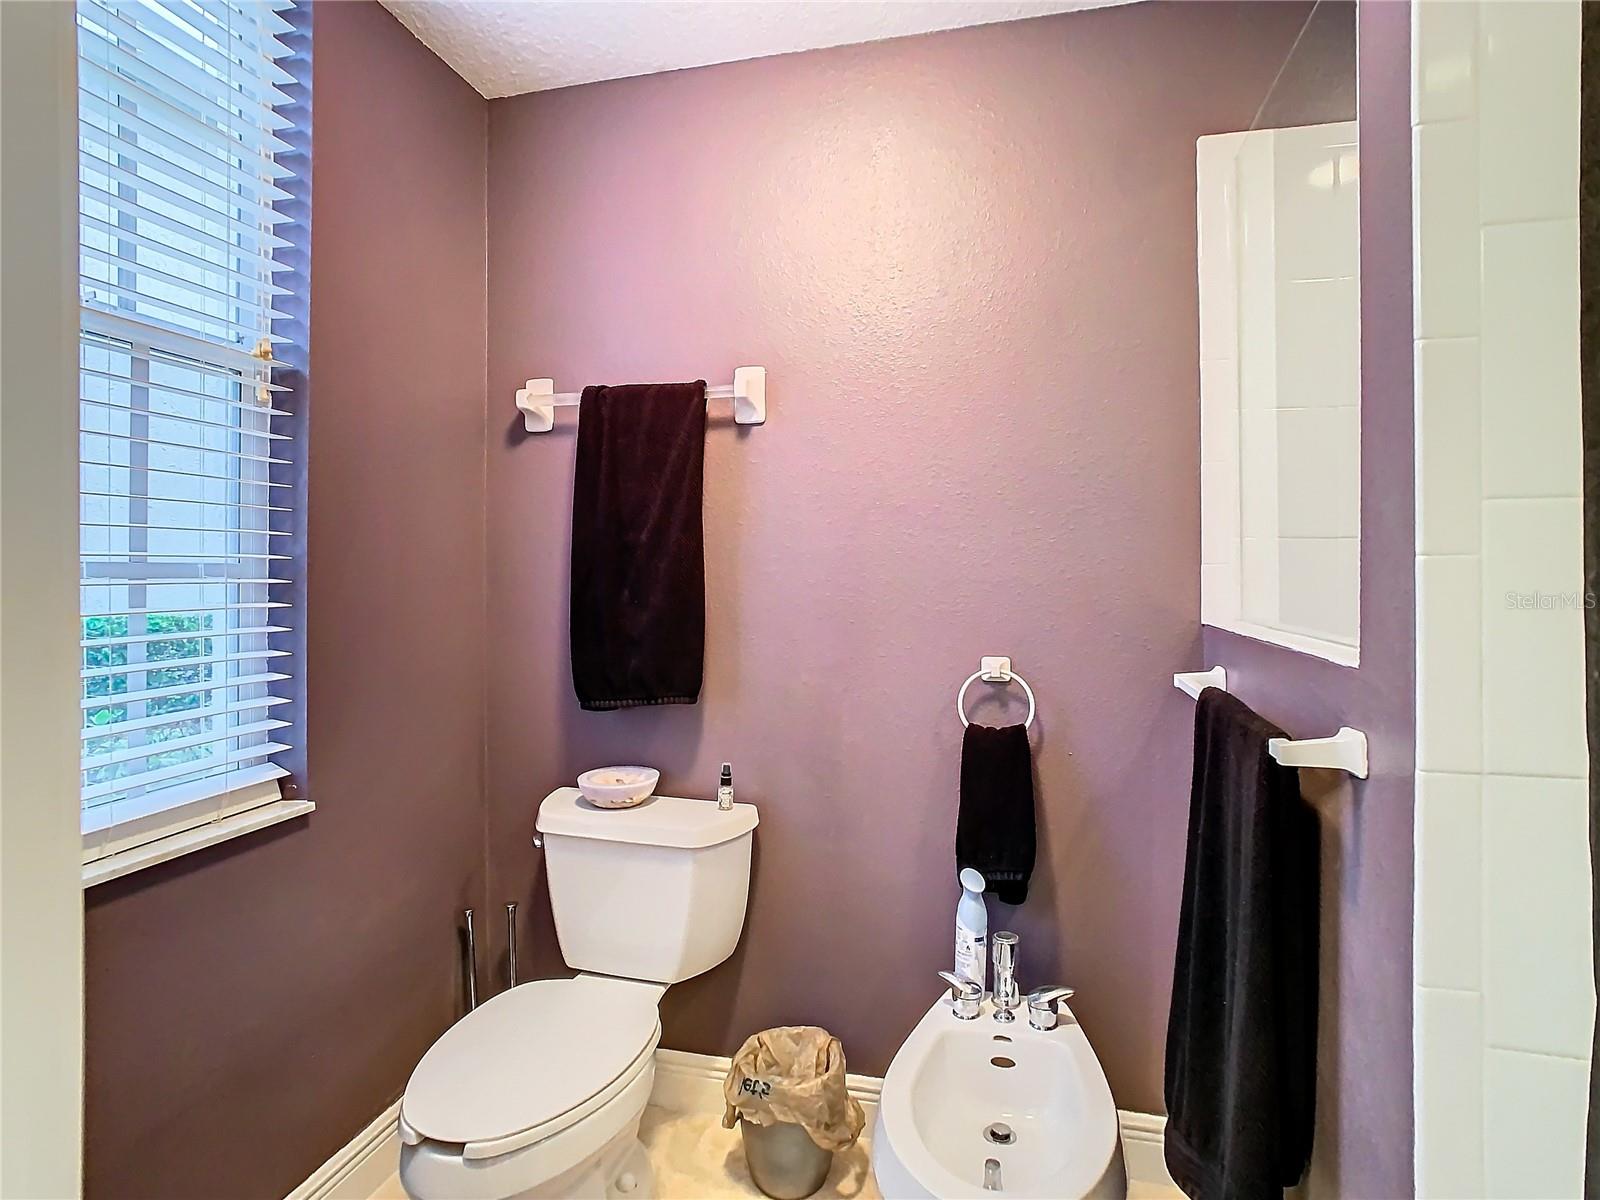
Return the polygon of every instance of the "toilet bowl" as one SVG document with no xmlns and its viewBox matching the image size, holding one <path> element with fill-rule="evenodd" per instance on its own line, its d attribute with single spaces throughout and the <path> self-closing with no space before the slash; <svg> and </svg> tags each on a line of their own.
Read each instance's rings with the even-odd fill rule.
<svg viewBox="0 0 1600 1200">
<path fill-rule="evenodd" d="M 1028 1197 L 1052 1200 L 1126 1200 L 1127 1186 L 1115 1104 L 1099 1062 L 1078 1023 L 1064 1007 L 1057 1028 L 1039 1031 L 1023 1020 L 996 1022 L 992 1003 L 985 999 L 976 1020 L 957 1019 L 946 995 L 924 1015 L 895 1056 L 885 1076 L 871 1146 L 872 1169 L 885 1200 Z"/>
<path fill-rule="evenodd" d="M 463 1017 L 428 1050 L 408 1081 L 399 1116 L 401 1184 L 417 1200 L 654 1200 L 653 1176 L 636 1132 L 654 1080 L 654 1053 L 660 1037 L 658 1004 L 668 985 L 707 971 L 729 957 L 738 940 L 746 909 L 755 808 L 743 803 L 724 811 L 711 802 L 658 796 L 633 809 L 594 809 L 573 788 L 563 788 L 542 802 L 537 827 L 544 836 L 553 913 L 564 959 L 582 972 L 574 978 L 529 982 L 503 992 Z"/>
<path fill-rule="evenodd" d="M 655 1000 L 664 989 L 628 981 L 581 975 L 575 979 L 530 982 L 496 996 L 453 1027 L 423 1056 L 407 1087 L 399 1118 L 402 1184 L 418 1200 L 501 1200 L 505 1197 L 566 1197 L 649 1196 L 648 1166 L 625 1163 L 653 1082 L 653 1054 L 660 1037 Z"/>
</svg>

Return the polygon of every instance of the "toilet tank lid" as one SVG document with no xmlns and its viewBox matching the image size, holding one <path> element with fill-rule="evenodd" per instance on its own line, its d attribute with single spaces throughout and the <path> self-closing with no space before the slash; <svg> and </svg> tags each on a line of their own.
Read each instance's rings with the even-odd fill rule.
<svg viewBox="0 0 1600 1200">
<path fill-rule="evenodd" d="M 720 810 L 713 801 L 655 795 L 637 807 L 607 810 L 588 804 L 576 787 L 562 787 L 549 794 L 540 806 L 536 825 L 539 833 L 672 848 L 695 849 L 717 845 L 747 834 L 759 824 L 756 806 L 737 802 L 730 811 Z"/>
</svg>

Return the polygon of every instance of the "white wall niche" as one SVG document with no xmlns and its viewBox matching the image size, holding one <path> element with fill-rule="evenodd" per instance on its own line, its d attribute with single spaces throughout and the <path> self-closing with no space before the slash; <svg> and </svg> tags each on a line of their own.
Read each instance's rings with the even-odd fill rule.
<svg viewBox="0 0 1600 1200">
<path fill-rule="evenodd" d="M 1359 258 L 1359 162 L 1355 121 L 1212 135 L 1197 140 L 1197 212 L 1201 343 L 1202 623 L 1351 666 L 1359 662 L 1360 589 Z"/>
</svg>

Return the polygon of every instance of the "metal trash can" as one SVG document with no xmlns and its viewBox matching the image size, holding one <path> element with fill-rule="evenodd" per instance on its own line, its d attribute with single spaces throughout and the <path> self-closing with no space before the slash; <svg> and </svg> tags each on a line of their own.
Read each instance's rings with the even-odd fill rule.
<svg viewBox="0 0 1600 1200">
<path fill-rule="evenodd" d="M 751 1178 L 761 1191 L 775 1200 L 802 1200 L 816 1192 L 827 1179 L 835 1152 L 853 1147 L 862 1132 L 865 1118 L 859 1103 L 849 1095 L 843 1049 L 836 1037 L 815 1026 L 787 1026 L 769 1029 L 748 1037 L 733 1059 L 723 1085 L 724 1105 L 723 1127 L 731 1129 L 737 1120 Z"/>
<path fill-rule="evenodd" d="M 794 1123 L 782 1122 L 762 1126 L 740 1119 L 739 1123 L 746 1158 L 752 1179 L 764 1194 L 776 1200 L 802 1200 L 818 1191 L 827 1179 L 835 1153 L 817 1146 L 803 1126 Z"/>
</svg>

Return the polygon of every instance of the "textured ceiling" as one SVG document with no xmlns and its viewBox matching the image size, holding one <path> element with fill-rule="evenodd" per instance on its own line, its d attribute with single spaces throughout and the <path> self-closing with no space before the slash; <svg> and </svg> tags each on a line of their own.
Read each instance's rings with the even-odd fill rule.
<svg viewBox="0 0 1600 1200">
<path fill-rule="evenodd" d="M 484 96 L 492 98 L 604 80 L 1043 15 L 1068 10 L 1106 6 L 1126 0 L 700 0 L 382 0 L 386 7 L 416 36 Z"/>
</svg>

